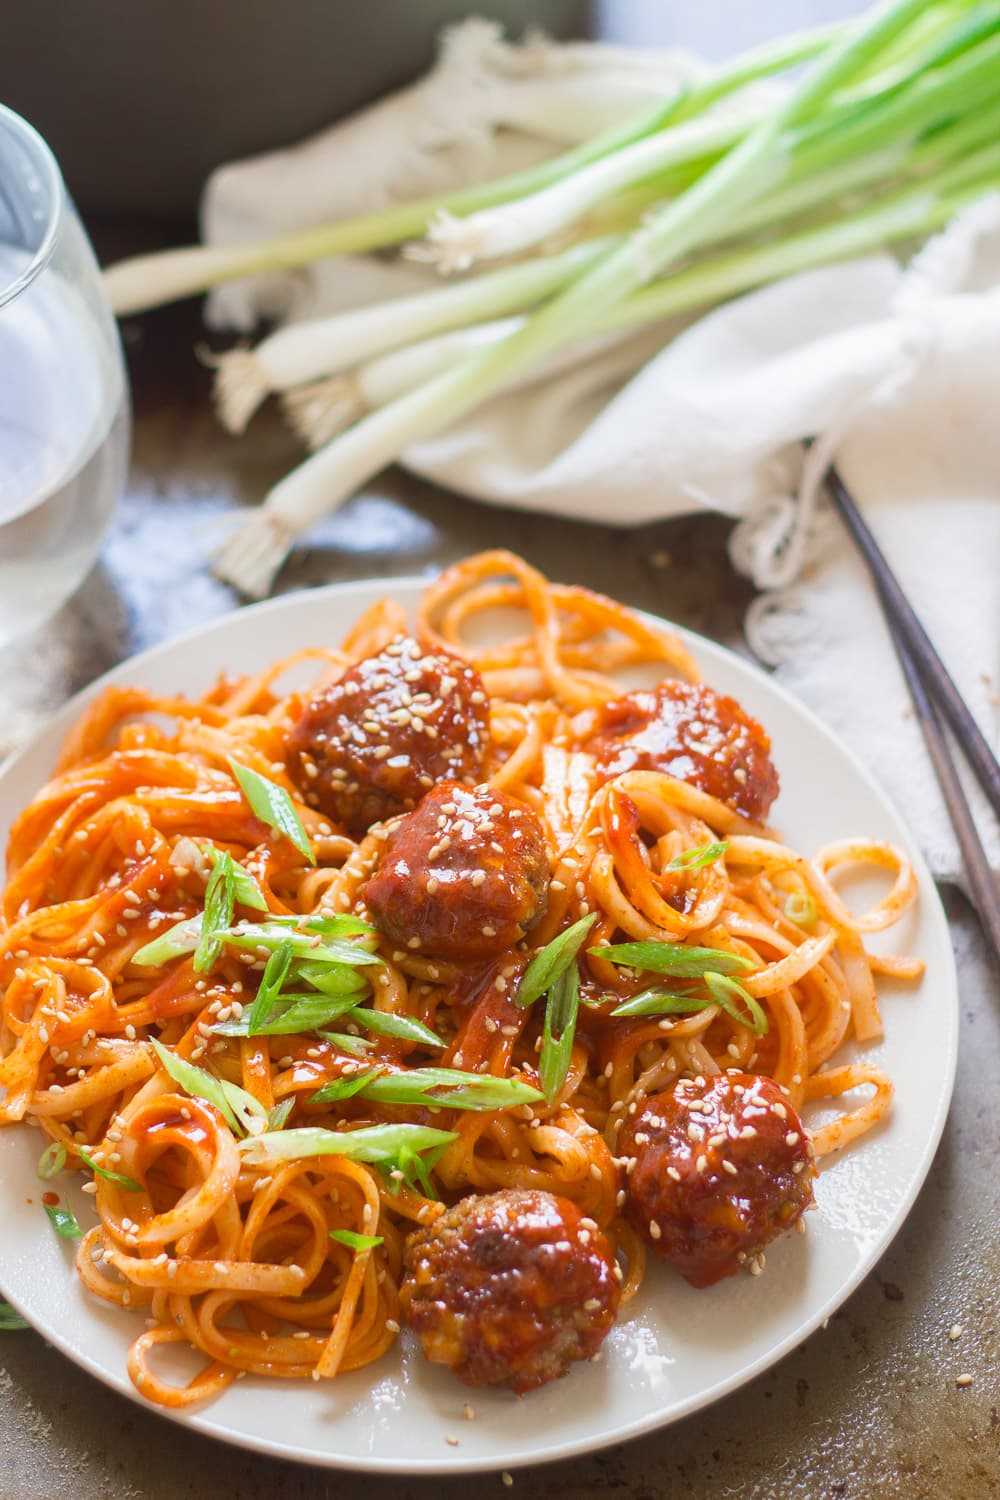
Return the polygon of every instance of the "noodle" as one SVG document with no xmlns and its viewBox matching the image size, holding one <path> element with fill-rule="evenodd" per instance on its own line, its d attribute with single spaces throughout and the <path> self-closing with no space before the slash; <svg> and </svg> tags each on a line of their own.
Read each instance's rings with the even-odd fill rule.
<svg viewBox="0 0 1000 1500">
<path fill-rule="evenodd" d="M 615 675 L 628 666 L 696 682 L 696 667 L 680 640 L 608 599 L 553 583 L 510 553 L 471 557 L 427 587 L 416 620 L 419 640 L 474 664 L 489 695 L 488 781 L 538 814 L 547 836 L 551 874 L 546 907 L 525 943 L 529 954 L 590 913 L 589 947 L 633 941 L 700 944 L 748 962 L 742 984 L 767 1019 L 759 1034 L 720 1002 L 684 1014 L 607 1016 L 643 988 L 634 971 L 598 953 L 581 959 L 595 1008 L 582 1007 L 563 1086 L 553 1100 L 479 1112 L 383 1105 L 356 1094 L 316 1104 L 316 1090 L 367 1065 L 404 1073 L 427 1050 L 416 1034 L 360 1037 L 356 1023 L 335 1021 L 333 1033 L 228 1035 L 216 1029 L 246 1016 L 269 957 L 268 948 L 226 946 L 207 973 L 189 951 L 152 967 L 134 961 L 150 940 L 202 911 L 213 859 L 227 852 L 255 881 L 271 918 L 366 914 L 362 891 L 383 855 L 384 827 L 356 839 L 330 824 L 289 779 L 283 746 L 306 696 L 280 688 L 287 667 L 312 660 L 322 686 L 406 628 L 401 609 L 388 601 L 367 612 L 340 650 L 313 648 L 242 679 L 223 679 L 197 703 L 111 686 L 89 706 L 67 740 L 55 775 L 21 814 L 11 834 L 0 930 L 0 1124 L 29 1120 L 66 1151 L 70 1168 L 88 1169 L 79 1148 L 101 1167 L 91 1190 L 99 1222 L 80 1239 L 77 1268 L 91 1294 L 151 1320 L 132 1345 L 127 1368 L 139 1392 L 158 1405 L 178 1408 L 216 1396 L 241 1374 L 322 1379 L 375 1362 L 397 1336 L 404 1237 L 442 1212 L 442 1200 L 505 1188 L 540 1188 L 570 1198 L 607 1233 L 626 1265 L 623 1297 L 635 1295 L 646 1263 L 643 1240 L 625 1219 L 617 1134 L 634 1105 L 683 1076 L 749 1068 L 773 1076 L 794 1105 L 871 1091 L 814 1135 L 821 1156 L 867 1133 L 889 1110 L 893 1084 L 881 1070 L 856 1061 L 826 1067 L 843 1043 L 882 1035 L 874 975 L 919 978 L 919 960 L 868 955 L 863 937 L 893 924 L 916 898 L 916 878 L 903 853 L 884 843 L 850 837 L 806 857 L 699 786 L 641 767 L 601 783 L 579 736 L 584 717 L 623 691 Z M 434 1064 L 503 1078 L 536 1076 L 541 1018 L 512 1000 L 527 955 L 514 951 L 475 971 L 377 939 L 378 963 L 358 971 L 372 985 L 374 1014 L 431 1028 L 444 1042 Z M 270 1160 L 242 1148 L 218 1106 L 186 1091 L 159 1063 L 150 1041 L 240 1090 L 260 1114 L 293 1108 L 281 1126 L 368 1127 L 415 1119 L 453 1132 L 426 1180 L 337 1154 Z M 316 864 L 253 813 L 233 778 L 233 759 L 287 792 L 317 855 Z M 835 887 L 840 871 L 859 864 L 889 872 L 892 887 L 870 912 L 853 913 Z M 165 1381 L 151 1366 L 160 1346 L 181 1343 L 201 1351 L 205 1368 L 184 1387 Z M 484 647 L 473 644 L 496 608 L 519 611 L 521 628 Z M 726 853 L 699 867 L 677 858 L 721 839 Z"/>
</svg>

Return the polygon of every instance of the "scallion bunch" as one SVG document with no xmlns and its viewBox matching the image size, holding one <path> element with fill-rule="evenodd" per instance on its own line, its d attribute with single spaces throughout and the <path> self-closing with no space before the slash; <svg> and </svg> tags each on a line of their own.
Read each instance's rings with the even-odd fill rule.
<svg viewBox="0 0 1000 1500">
<path fill-rule="evenodd" d="M 269 393 L 280 393 L 296 427 L 318 451 L 278 485 L 222 549 L 218 571 L 250 595 L 264 594 L 294 539 L 405 449 L 580 347 L 702 308 L 801 270 L 927 235 L 943 226 L 958 208 L 1000 184 L 1000 0 L 888 0 L 855 21 L 760 48 L 662 101 L 655 109 L 526 172 L 385 212 L 248 247 L 191 249 L 123 263 L 107 272 L 107 287 L 116 311 L 131 312 L 253 272 L 298 265 L 327 256 L 405 245 L 459 277 L 427 292 L 285 329 L 252 350 L 221 357 L 217 380 L 220 414 L 237 431 Z M 781 90 L 759 88 L 761 79 L 779 79 Z"/>
</svg>

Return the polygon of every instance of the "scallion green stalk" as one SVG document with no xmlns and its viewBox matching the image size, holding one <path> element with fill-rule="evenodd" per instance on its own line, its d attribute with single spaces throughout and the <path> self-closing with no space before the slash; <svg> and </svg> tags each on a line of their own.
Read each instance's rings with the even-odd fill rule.
<svg viewBox="0 0 1000 1500">
<path fill-rule="evenodd" d="M 234 349 L 216 358 L 215 405 L 224 428 L 233 433 L 241 432 L 265 397 L 319 377 L 332 375 L 390 350 L 436 333 L 530 308 L 597 262 L 613 245 L 606 237 L 571 247 L 561 253 L 519 263 L 487 275 L 321 318 L 295 323 L 269 336 L 253 349 Z"/>
</svg>

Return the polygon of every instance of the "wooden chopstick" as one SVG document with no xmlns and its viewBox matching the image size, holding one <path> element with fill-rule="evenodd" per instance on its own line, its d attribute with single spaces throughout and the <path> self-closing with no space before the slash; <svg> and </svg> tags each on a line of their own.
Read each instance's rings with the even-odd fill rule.
<svg viewBox="0 0 1000 1500">
<path fill-rule="evenodd" d="M 1000 890 L 973 819 L 935 702 L 947 713 L 958 742 L 995 810 L 1000 806 L 1000 767 L 931 643 L 839 475 L 831 468 L 827 477 L 835 504 L 871 571 L 920 726 L 957 837 L 971 895 L 995 961 L 1000 965 Z M 948 713 L 948 703 L 957 700 L 958 714 Z M 969 724 L 976 734 L 968 735 Z"/>
<path fill-rule="evenodd" d="M 996 816 L 1000 819 L 1000 764 L 957 688 L 835 467 L 831 466 L 826 476 L 833 501 L 867 565 L 877 586 L 885 612 L 895 634 L 901 639 L 928 689 L 947 720 L 970 767 L 980 784 Z"/>
</svg>

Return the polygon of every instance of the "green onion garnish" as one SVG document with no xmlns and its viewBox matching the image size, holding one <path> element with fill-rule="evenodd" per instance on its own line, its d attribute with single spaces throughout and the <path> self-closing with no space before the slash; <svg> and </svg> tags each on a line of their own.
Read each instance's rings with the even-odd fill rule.
<svg viewBox="0 0 1000 1500">
<path fill-rule="evenodd" d="M 269 911 L 267 902 L 256 880 L 244 866 L 230 857 L 233 875 L 235 900 L 237 904 L 262 912 Z M 223 852 L 208 840 L 200 839 L 194 841 L 211 863 L 214 871 Z"/>
<path fill-rule="evenodd" d="M 808 892 L 795 892 L 788 895 L 785 902 L 784 909 L 785 916 L 795 924 L 805 927 L 812 926 L 818 919 L 818 908 L 812 895 Z"/>
<path fill-rule="evenodd" d="M 745 988 L 732 978 L 720 973 L 706 972 L 703 977 L 714 1001 L 737 1023 L 753 1031 L 758 1037 L 768 1031 L 769 1023 L 765 1012 L 755 997 L 751 996 Z M 750 1013 L 750 1020 L 739 1008 L 738 1001 L 742 1003 Z"/>
<path fill-rule="evenodd" d="M 289 794 L 277 784 L 248 767 L 230 759 L 229 765 L 251 809 L 256 817 L 282 834 L 303 854 L 310 864 L 317 863 L 314 851 Z"/>
<path fill-rule="evenodd" d="M 264 1035 L 291 1035 L 315 1030 L 339 1018 L 354 1008 L 366 986 L 359 984 L 347 995 L 333 996 L 310 992 L 283 992 L 274 1010 L 269 1013 L 262 1024 L 252 1027 L 248 1016 L 213 1025 L 213 1032 L 218 1035 L 236 1037 Z"/>
<path fill-rule="evenodd" d="M 445 1042 L 424 1024 L 412 1017 L 368 1008 L 354 1007 L 345 1013 L 348 1018 L 378 1035 L 414 1042 L 439 1049 L 445 1047 Z"/>
<path fill-rule="evenodd" d="M 198 946 L 204 914 L 200 914 L 175 924 L 152 940 L 133 955 L 131 962 L 142 966 L 157 967 L 195 951 Z"/>
<path fill-rule="evenodd" d="M 519 1080 L 445 1068 L 425 1068 L 390 1074 L 376 1068 L 367 1072 L 334 1080 L 312 1096 L 311 1103 L 325 1103 L 356 1094 L 383 1104 L 400 1104 L 477 1111 L 499 1110 L 540 1100 L 543 1096 L 537 1089 Z"/>
<path fill-rule="evenodd" d="M 753 961 L 730 952 L 667 942 L 640 941 L 587 949 L 589 953 L 614 963 L 654 973 L 668 974 L 680 978 L 702 978 L 709 970 L 718 974 L 745 972 L 756 967 Z"/>
<path fill-rule="evenodd" d="M 515 997 L 517 1003 L 523 1007 L 529 1006 L 556 983 L 575 958 L 596 919 L 596 912 L 583 917 L 559 934 L 533 957 L 522 978 Z"/>
<path fill-rule="evenodd" d="M 718 861 L 729 847 L 728 839 L 720 842 L 707 843 L 688 849 L 669 862 L 664 868 L 664 872 L 675 872 L 685 870 L 702 868 Z"/>
<path fill-rule="evenodd" d="M 320 934 L 269 922 L 259 924 L 239 923 L 229 928 L 224 935 L 226 942 L 234 947 L 255 949 L 260 948 L 273 950 L 286 942 L 290 944 L 294 955 L 315 964 L 338 964 L 361 966 L 382 964 L 383 960 L 370 950 L 367 938 L 354 943 L 335 939 L 317 942 Z"/>
<path fill-rule="evenodd" d="M 259 1102 L 245 1090 L 183 1060 L 153 1038 L 151 1043 L 167 1073 L 186 1093 L 204 1100 L 218 1109 L 235 1135 L 239 1136 L 250 1131 L 261 1121 L 266 1125 L 267 1112 Z"/>
<path fill-rule="evenodd" d="M 539 1064 L 539 1073 L 546 1100 L 551 1103 L 561 1090 L 568 1074 L 579 1006 L 579 972 L 577 963 L 572 962 L 550 989 L 543 1026 L 543 1041 Z"/>
<path fill-rule="evenodd" d="M 295 1104 L 295 1098 L 292 1094 L 278 1103 L 267 1113 L 266 1123 L 268 1132 L 274 1132 L 282 1130 L 285 1126 Z"/>
<path fill-rule="evenodd" d="M 66 1165 L 67 1157 L 66 1147 L 62 1143 L 53 1141 L 45 1149 L 40 1156 L 36 1169 L 37 1176 L 44 1181 L 50 1179 L 62 1171 Z"/>
<path fill-rule="evenodd" d="M 28 1329 L 31 1325 L 4 1300 L 0 1299 L 0 1331 L 18 1331 Z"/>
<path fill-rule="evenodd" d="M 369 1251 L 383 1243 L 383 1237 L 360 1234 L 353 1231 L 341 1229 L 329 1230 L 330 1238 L 358 1253 Z"/>
<path fill-rule="evenodd" d="M 256 995 L 247 1016 L 247 1035 L 253 1035 L 263 1025 L 277 1001 L 290 969 L 293 959 L 293 948 L 291 942 L 286 939 L 275 948 L 269 957 L 261 977 Z"/>
<path fill-rule="evenodd" d="M 309 1103 L 322 1104 L 335 1102 L 352 1097 L 360 1092 L 376 1078 L 380 1076 L 382 1069 L 373 1068 L 366 1071 L 362 1070 L 355 1073 L 342 1075 L 322 1086 L 310 1099 Z"/>
<path fill-rule="evenodd" d="M 78 1145 L 74 1145 L 74 1151 L 87 1166 L 98 1176 L 130 1192 L 143 1192 L 142 1184 L 124 1174 L 114 1172 L 99 1165 L 87 1151 Z"/>
<path fill-rule="evenodd" d="M 201 973 L 209 972 L 220 955 L 223 945 L 222 935 L 232 924 L 235 900 L 235 876 L 232 859 L 227 852 L 221 852 L 214 866 L 207 885 L 203 918 L 193 962 L 194 971 Z"/>
<path fill-rule="evenodd" d="M 44 1203 L 43 1207 L 51 1223 L 61 1237 L 71 1239 L 81 1238 L 83 1232 L 75 1215 L 71 1209 L 61 1203 L 56 1205 Z"/>
<path fill-rule="evenodd" d="M 434 1193 L 429 1174 L 446 1148 L 458 1137 L 456 1133 L 418 1125 L 401 1123 L 377 1125 L 356 1130 L 340 1131 L 311 1127 L 267 1133 L 242 1142 L 240 1148 L 249 1164 L 263 1164 L 275 1160 L 299 1159 L 317 1155 L 334 1154 L 375 1165 L 386 1174 L 394 1185 L 399 1181 L 390 1175 L 400 1171 L 405 1182 L 415 1190 L 418 1184 L 429 1197 Z"/>
<path fill-rule="evenodd" d="M 316 1034 L 322 1039 L 326 1040 L 349 1055 L 356 1058 L 367 1059 L 368 1055 L 377 1044 L 367 1038 L 319 1029 Z"/>
<path fill-rule="evenodd" d="M 643 991 L 618 1007 L 610 1014 L 616 1018 L 623 1017 L 694 1012 L 708 1008 L 718 1002 L 655 988 L 651 988 Z"/>
</svg>

